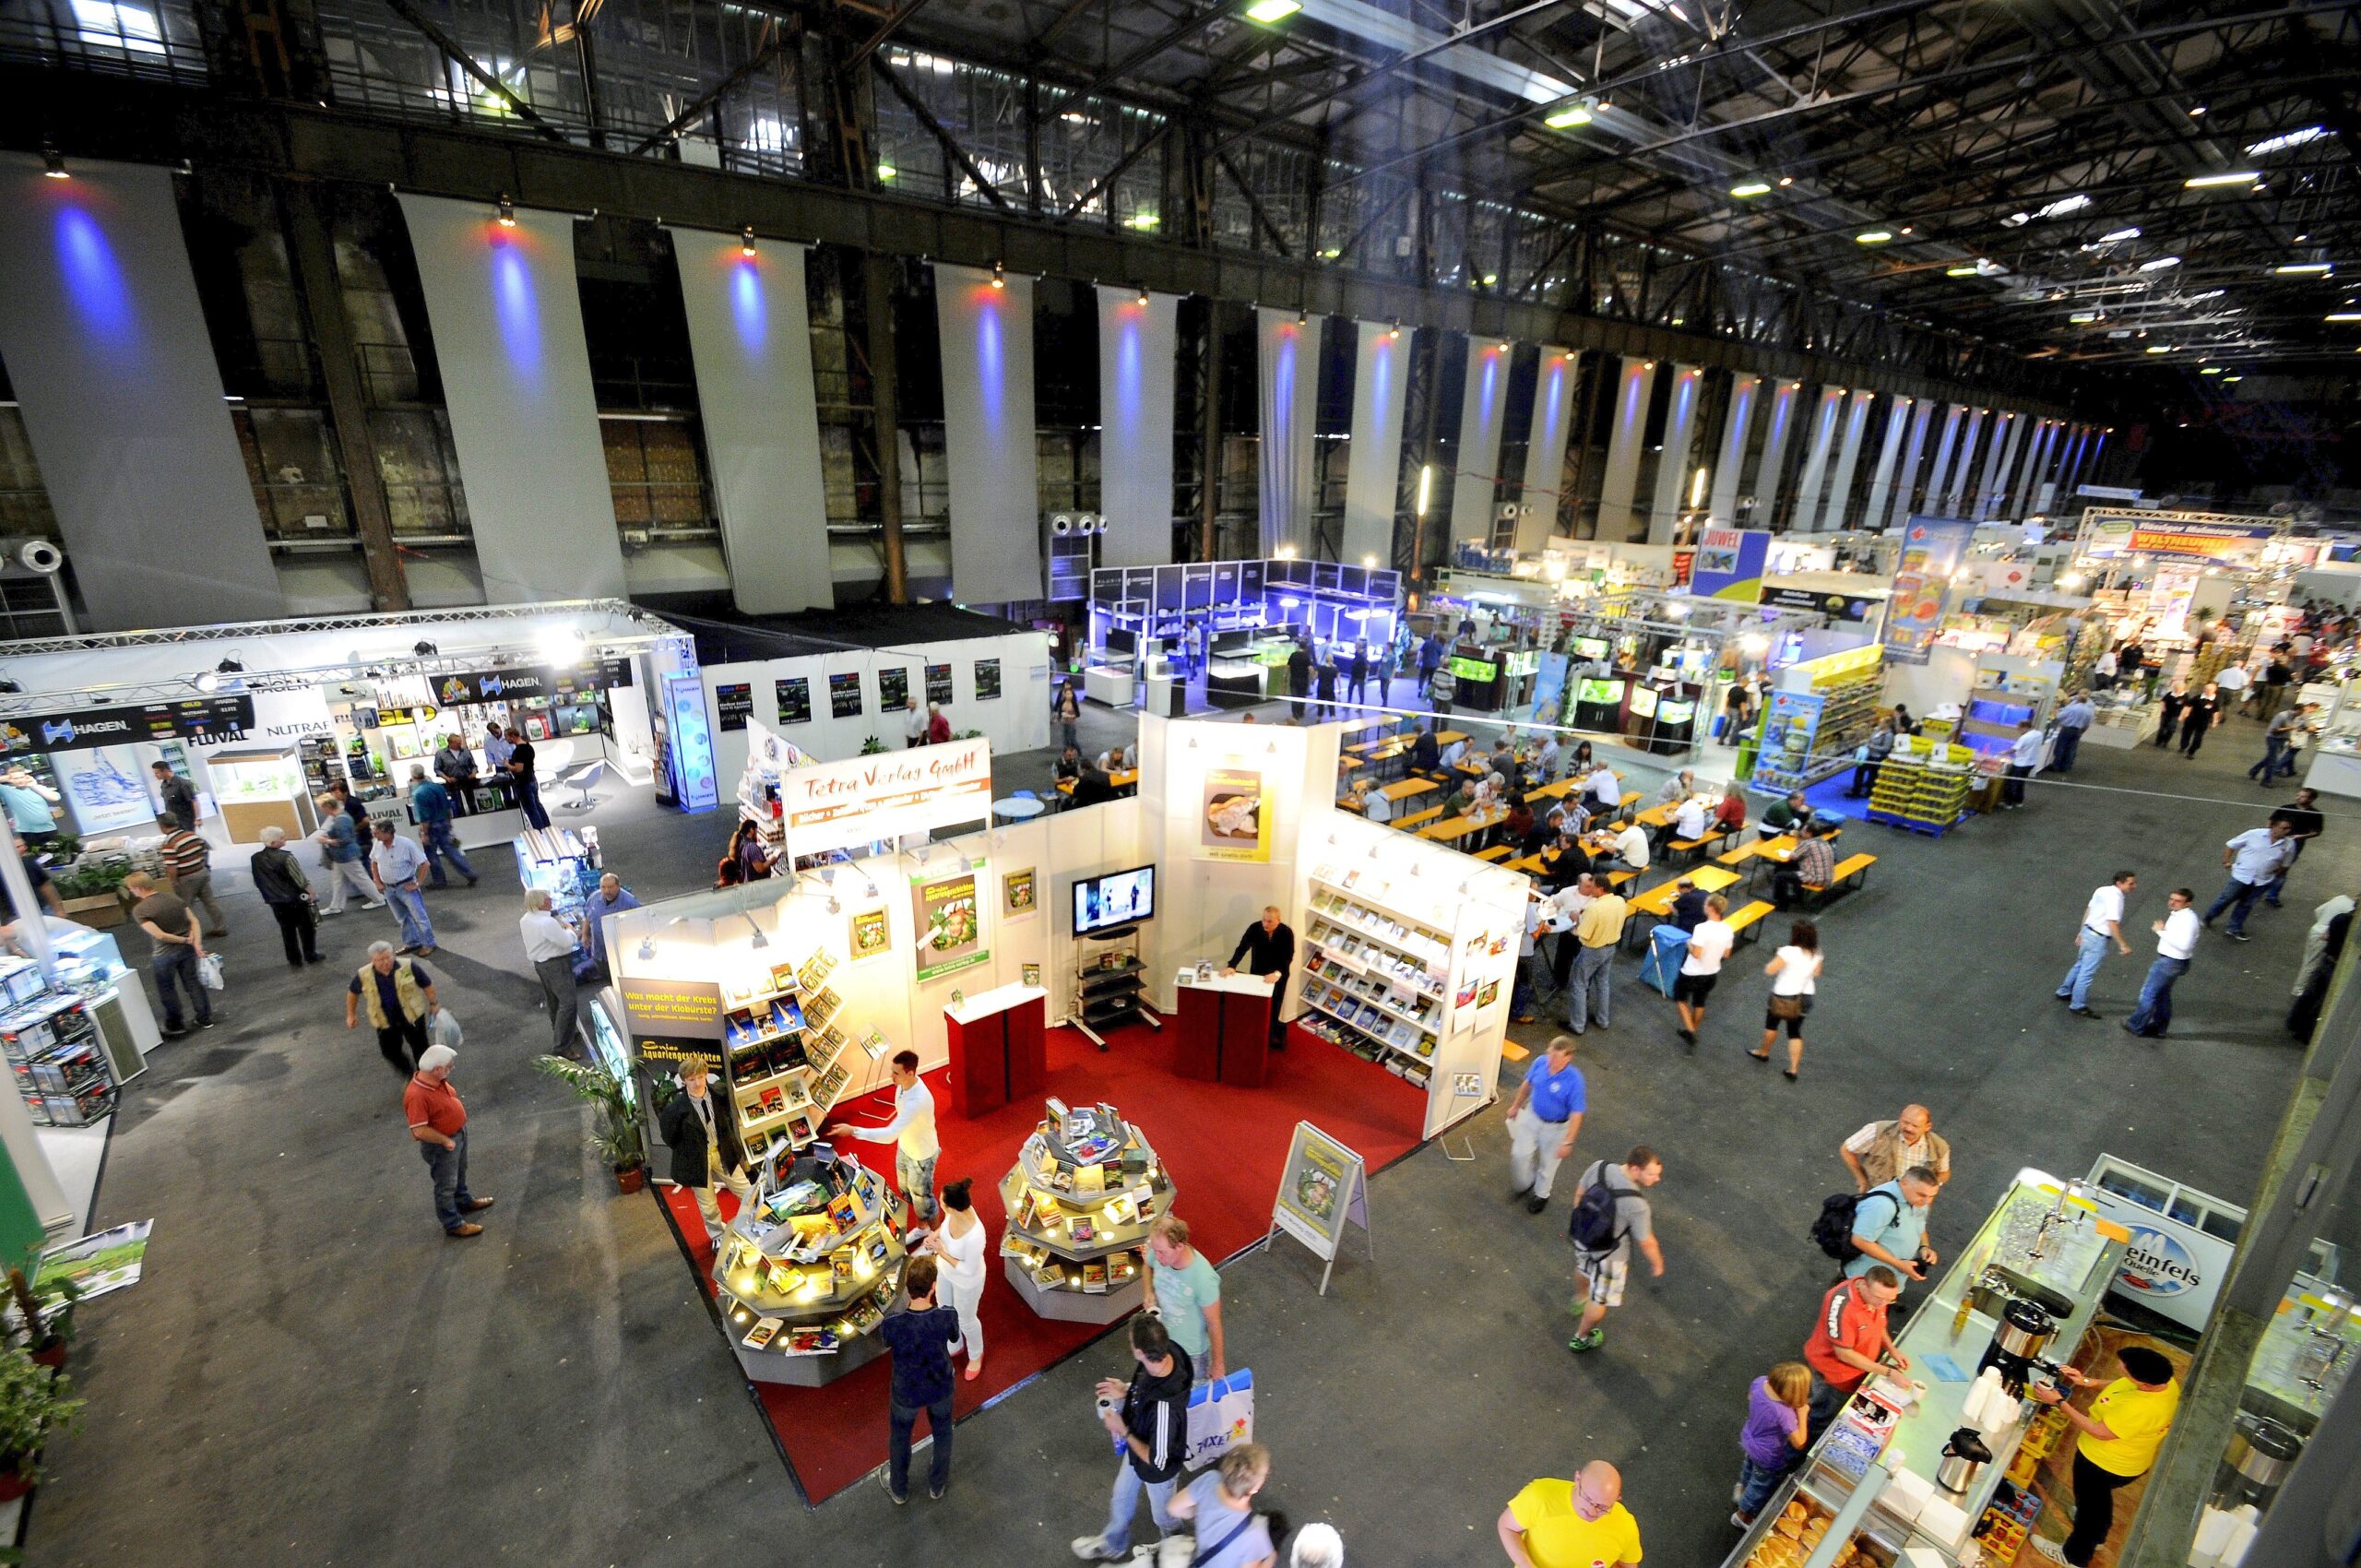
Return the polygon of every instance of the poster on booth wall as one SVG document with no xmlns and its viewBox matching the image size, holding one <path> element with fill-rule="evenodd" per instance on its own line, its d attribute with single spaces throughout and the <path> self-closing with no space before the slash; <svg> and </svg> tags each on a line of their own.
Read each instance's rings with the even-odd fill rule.
<svg viewBox="0 0 2361 1568">
<path fill-rule="evenodd" d="M 882 711 L 889 713 L 905 708 L 909 697 L 908 671 L 899 668 L 879 669 L 878 677 Z"/>
<path fill-rule="evenodd" d="M 832 717 L 839 719 L 861 716 L 863 709 L 863 698 L 860 675 L 856 672 L 833 673 L 828 676 Z"/>
<path fill-rule="evenodd" d="M 949 705 L 953 700 L 953 664 L 947 663 L 928 663 L 925 671 L 925 682 L 928 702 L 935 704 Z"/>
<path fill-rule="evenodd" d="M 718 718 L 718 730 L 721 732 L 744 731 L 752 712 L 752 687 L 750 683 L 718 684 L 714 688 Z"/>
<path fill-rule="evenodd" d="M 782 726 L 810 722 L 812 719 L 810 683 L 808 677 L 777 678 L 774 683 L 775 702 L 778 723 Z"/>
<path fill-rule="evenodd" d="M 85 838 L 113 832 L 155 830 L 157 816 L 135 748 L 129 744 L 49 754 L 60 790 L 76 826 Z"/>
<path fill-rule="evenodd" d="M 850 957 L 855 962 L 887 955 L 891 950 L 891 938 L 887 911 L 882 908 L 854 912 L 850 922 L 849 947 Z"/>
<path fill-rule="evenodd" d="M 980 701 L 998 699 L 1002 694 L 1001 660 L 997 659 L 974 660 L 973 670 L 976 698 Z"/>
<path fill-rule="evenodd" d="M 1913 515 L 1905 527 L 1880 640 L 1886 660 L 1916 665 L 1925 665 L 1948 608 L 1954 575 L 1959 571 L 1973 538 L 1975 523 L 1965 519 L 1927 517 Z"/>
<path fill-rule="evenodd" d="M 1037 873 L 1033 867 L 1007 873 L 1003 881 L 1003 907 L 1004 919 L 1016 920 L 1029 917 L 1038 912 Z"/>
<path fill-rule="evenodd" d="M 1195 859 L 1267 863 L 1270 858 L 1270 814 L 1264 795 L 1263 774 L 1254 768 L 1209 769 L 1205 775 Z"/>
<path fill-rule="evenodd" d="M 979 862 L 972 868 L 912 884 L 916 936 L 916 980 L 923 982 L 982 963 L 988 960 L 977 889 Z"/>
<path fill-rule="evenodd" d="M 1704 531 L 1691 567 L 1688 586 L 1691 595 L 1749 602 L 1758 601 L 1766 570 L 1771 537 L 1767 531 L 1711 527 Z"/>
</svg>

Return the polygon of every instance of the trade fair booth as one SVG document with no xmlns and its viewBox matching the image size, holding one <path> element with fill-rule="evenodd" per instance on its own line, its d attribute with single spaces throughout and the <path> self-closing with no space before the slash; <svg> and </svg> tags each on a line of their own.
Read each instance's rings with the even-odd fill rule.
<svg viewBox="0 0 2361 1568">
<path fill-rule="evenodd" d="M 776 840 L 778 877 L 649 905 L 611 918 L 606 933 L 614 982 L 602 1000 L 650 1109 L 682 1057 L 706 1059 L 736 1108 L 756 1190 L 712 1253 L 682 1194 L 667 1194 L 740 1362 L 811 1488 L 874 1464 L 875 1322 L 901 1285 L 908 1218 L 890 1144 L 860 1144 L 834 1126 L 876 1127 L 887 1114 L 895 1054 L 916 1052 L 942 1143 L 936 1182 L 967 1176 L 1001 1258 L 982 1306 L 992 1353 L 974 1395 L 985 1398 L 1066 1353 L 1137 1303 L 1148 1226 L 1168 1211 L 1189 1218 L 1198 1250 L 1223 1259 L 1267 1232 L 1296 1128 L 1306 1123 L 1373 1170 L 1494 1101 L 1525 901 L 1525 877 L 1338 811 L 1331 803 L 1344 726 L 1282 727 L 1143 717 L 1137 796 L 991 826 L 991 746 L 982 739 L 828 763 L 801 762 L 782 739 L 753 724 L 741 809 Z M 1276 906 L 1297 941 L 1285 988 L 1219 974 L 1267 906 Z M 1275 1005 L 1287 1049 L 1265 1050 Z"/>
<path fill-rule="evenodd" d="M 1308 638 L 1317 662 L 1348 659 L 1360 645 L 1381 659 L 1390 654 L 1402 620 L 1402 574 L 1390 569 L 1287 556 L 1269 559 L 1093 569 L 1090 576 L 1084 691 L 1090 699 L 1116 708 L 1134 706 L 1167 718 L 1214 709 L 1241 708 L 1288 693 L 1286 666 L 1299 635 Z"/>
<path fill-rule="evenodd" d="M 136 634 L 0 645 L 0 673 L 18 689 L 0 698 L 0 754 L 58 797 L 47 836 L 154 837 L 163 801 L 151 765 L 160 762 L 196 790 L 201 832 L 218 852 L 257 847 L 262 829 L 276 825 L 299 842 L 318 828 L 314 797 L 343 781 L 376 813 L 408 823 L 410 766 L 433 767 L 445 736 L 459 735 L 476 772 L 450 793 L 463 848 L 507 842 L 524 826 L 514 778 L 491 765 L 483 748 L 489 725 L 515 728 L 534 745 L 543 803 L 555 818 L 634 791 L 686 810 L 715 803 L 713 764 L 693 643 L 678 628 L 617 600 L 235 624 L 192 634 Z M 231 870 L 245 857 L 220 855 Z"/>
</svg>

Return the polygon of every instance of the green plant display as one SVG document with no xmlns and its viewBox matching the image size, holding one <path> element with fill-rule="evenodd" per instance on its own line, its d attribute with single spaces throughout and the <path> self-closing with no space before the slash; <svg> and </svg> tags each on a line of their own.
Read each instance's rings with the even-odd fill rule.
<svg viewBox="0 0 2361 1568">
<path fill-rule="evenodd" d="M 860 754 L 868 755 L 883 754 L 887 749 L 882 739 L 874 734 L 866 738 L 861 745 Z"/>
<path fill-rule="evenodd" d="M 13 1348 L 0 1353 L 0 1472 L 16 1476 L 28 1485 L 42 1478 L 38 1454 L 51 1434 L 70 1430 L 77 1421 L 85 1401 L 70 1397 L 72 1380 L 33 1362 L 24 1349 Z"/>
<path fill-rule="evenodd" d="M 634 1101 L 632 1080 L 627 1074 L 613 1072 L 601 1063 L 583 1063 L 546 1053 L 534 1059 L 535 1068 L 568 1086 L 577 1097 L 597 1107 L 596 1123 L 586 1144 L 602 1156 L 618 1172 L 646 1166 L 645 1130 Z"/>
</svg>

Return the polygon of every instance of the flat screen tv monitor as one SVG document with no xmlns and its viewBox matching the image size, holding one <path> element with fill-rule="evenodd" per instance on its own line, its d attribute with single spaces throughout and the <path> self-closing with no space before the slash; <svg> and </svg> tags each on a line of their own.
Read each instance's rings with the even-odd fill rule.
<svg viewBox="0 0 2361 1568">
<path fill-rule="evenodd" d="M 1151 865 L 1075 882 L 1073 888 L 1073 930 L 1076 937 L 1124 927 L 1154 917 L 1155 867 Z"/>
<path fill-rule="evenodd" d="M 1610 653 L 1610 644 L 1605 639 L 1587 637 L 1575 637 L 1572 642 L 1573 650 L 1577 657 L 1586 659 L 1607 659 Z"/>
</svg>

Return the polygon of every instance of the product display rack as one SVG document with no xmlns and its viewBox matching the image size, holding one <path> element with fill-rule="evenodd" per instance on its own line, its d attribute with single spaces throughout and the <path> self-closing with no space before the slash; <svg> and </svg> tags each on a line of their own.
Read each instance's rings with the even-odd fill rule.
<svg viewBox="0 0 2361 1568">
<path fill-rule="evenodd" d="M 1759 789 L 1785 791 L 1807 787 L 1852 766 L 1854 752 L 1873 728 L 1882 683 L 1881 650 L 1872 646 L 1821 657 L 1803 668 L 1810 678 L 1808 693 L 1784 686 L 1783 692 L 1817 698 L 1779 724 L 1774 722 L 1776 703 L 1766 703 L 1762 744 L 1750 779 Z"/>
<path fill-rule="evenodd" d="M 1146 1004 L 1145 977 L 1146 966 L 1138 949 L 1137 927 L 1128 927 L 1116 931 L 1077 937 L 1079 950 L 1071 1021 L 1103 1051 L 1109 1048 L 1101 1031 L 1141 1020 L 1160 1030 L 1161 1022 Z"/>
<path fill-rule="evenodd" d="M 89 998 L 47 988 L 37 966 L 23 961 L 0 980 L 8 1000 L 7 1011 L 0 1016 L 0 1050 L 5 1050 L 19 1093 L 35 1125 L 64 1127 L 84 1126 L 110 1115 L 117 1104 L 118 1088 Z"/>
<path fill-rule="evenodd" d="M 1026 1142 L 1000 1190 L 1007 1222 L 1000 1247 L 1006 1281 L 1039 1316 L 1067 1321 L 1110 1324 L 1142 1304 L 1146 1236 L 1155 1218 L 1171 1208 L 1175 1194 L 1172 1181 L 1145 1138 L 1109 1104 L 1072 1111 L 1053 1099 L 1045 1117 Z"/>
<path fill-rule="evenodd" d="M 1395 907 L 1389 896 L 1390 884 L 1370 873 L 1323 865 L 1311 877 L 1307 954 L 1297 995 L 1308 1030 L 1423 1087 L 1428 1081 L 1448 994 L 1451 933 Z"/>
<path fill-rule="evenodd" d="M 815 1144 L 826 1112 L 843 1095 L 854 1068 L 856 1046 L 872 1059 L 883 1053 L 885 1042 L 873 1029 L 859 1042 L 848 1038 L 841 1023 L 842 1004 L 827 980 L 838 962 L 825 948 L 817 949 L 799 967 L 775 965 L 765 983 L 746 990 L 723 989 L 725 1074 L 750 1164 L 759 1169 Z"/>
<path fill-rule="evenodd" d="M 875 1172 L 824 1145 L 765 1162 L 760 1196 L 734 1218 L 718 1248 L 712 1274 L 730 1343 L 749 1379 L 816 1387 L 877 1357 L 884 1348 L 873 1331 L 898 1301 L 908 1253 L 900 1236 L 906 1215 L 904 1200 Z"/>
<path fill-rule="evenodd" d="M 596 827 L 586 826 L 579 827 L 525 828 L 513 841 L 520 882 L 527 889 L 546 891 L 552 896 L 552 912 L 564 921 L 579 917 L 589 896 L 598 889 L 603 861 Z"/>
<path fill-rule="evenodd" d="M 1974 753 L 1967 747 L 1926 740 L 1922 737 L 1905 737 L 1880 767 L 1866 814 L 1870 820 L 1939 837 L 1966 815 L 1967 802 L 1976 776 Z"/>
</svg>

